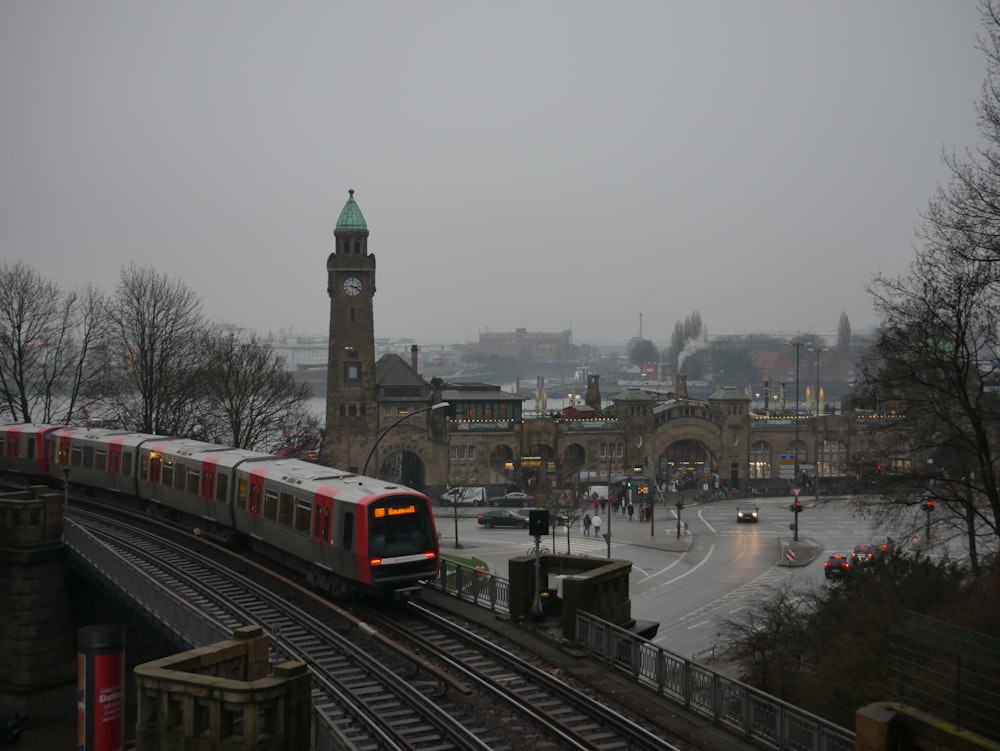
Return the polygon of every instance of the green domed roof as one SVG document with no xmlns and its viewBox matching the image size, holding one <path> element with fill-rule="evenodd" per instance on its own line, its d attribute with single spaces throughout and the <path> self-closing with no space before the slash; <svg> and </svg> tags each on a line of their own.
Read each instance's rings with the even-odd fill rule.
<svg viewBox="0 0 1000 751">
<path fill-rule="evenodd" d="M 363 214 L 354 199 L 354 189 L 349 189 L 349 198 L 342 210 L 336 225 L 335 231 L 344 231 L 355 232 L 360 231 L 367 232 L 368 230 Z"/>
</svg>

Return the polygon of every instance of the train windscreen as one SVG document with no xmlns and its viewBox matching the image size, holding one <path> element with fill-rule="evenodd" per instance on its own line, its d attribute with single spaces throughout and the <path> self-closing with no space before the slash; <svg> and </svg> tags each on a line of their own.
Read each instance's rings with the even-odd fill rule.
<svg viewBox="0 0 1000 751">
<path fill-rule="evenodd" d="M 372 558 L 391 558 L 428 552 L 437 548 L 433 521 L 426 500 L 411 496 L 381 499 L 369 507 L 369 553 Z"/>
</svg>

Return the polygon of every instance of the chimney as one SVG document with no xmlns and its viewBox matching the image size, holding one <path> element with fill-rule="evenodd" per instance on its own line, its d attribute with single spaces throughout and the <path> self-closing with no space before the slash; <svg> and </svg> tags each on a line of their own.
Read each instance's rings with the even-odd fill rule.
<svg viewBox="0 0 1000 751">
<path fill-rule="evenodd" d="M 418 346 L 415 344 L 413 344 L 410 351 L 411 355 L 411 366 L 414 371 L 418 371 Z"/>
<path fill-rule="evenodd" d="M 688 398 L 687 381 L 687 376 L 685 375 L 679 374 L 675 376 L 675 388 L 677 395 L 683 398 Z"/>
</svg>

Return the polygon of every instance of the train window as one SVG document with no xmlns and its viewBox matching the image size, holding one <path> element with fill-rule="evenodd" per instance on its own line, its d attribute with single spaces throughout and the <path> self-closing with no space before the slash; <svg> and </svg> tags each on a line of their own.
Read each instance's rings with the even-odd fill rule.
<svg viewBox="0 0 1000 751">
<path fill-rule="evenodd" d="M 349 551 L 353 549 L 353 535 L 355 523 L 353 512 L 347 512 L 344 516 L 344 524 L 342 544 L 343 549 Z"/>
<path fill-rule="evenodd" d="M 248 484 L 246 478 L 240 478 L 238 482 L 237 501 L 237 505 L 241 511 L 246 512 L 248 491 Z"/>
<path fill-rule="evenodd" d="M 186 486 L 186 481 L 187 467 L 184 463 L 179 463 L 174 464 L 174 474 L 173 472 L 174 486 L 180 490 L 184 490 Z"/>
<path fill-rule="evenodd" d="M 172 487 L 173 485 L 174 472 L 175 468 L 173 462 L 165 459 L 162 464 L 162 469 L 160 478 L 161 480 L 161 484 L 166 487 Z"/>
<path fill-rule="evenodd" d="M 195 467 L 189 467 L 187 473 L 187 492 L 192 495 L 198 496 L 201 482 L 201 473 L 199 469 Z"/>
<path fill-rule="evenodd" d="M 217 474 L 216 493 L 216 500 L 220 502 L 225 502 L 228 494 L 228 475 L 224 474 Z"/>
<path fill-rule="evenodd" d="M 140 479 L 147 480 L 149 475 L 149 456 L 145 453 L 140 456 Z"/>
<path fill-rule="evenodd" d="M 278 522 L 286 526 L 292 527 L 295 504 L 295 499 L 291 494 L 285 493 L 281 493 L 279 500 L 279 507 Z"/>
<path fill-rule="evenodd" d="M 295 510 L 294 529 L 298 532 L 308 532 L 310 528 L 310 519 L 311 507 L 309 502 L 300 498 L 295 498 Z"/>
<path fill-rule="evenodd" d="M 132 453 L 123 453 L 121 457 L 121 473 L 125 475 L 131 475 Z"/>
<path fill-rule="evenodd" d="M 264 518 L 274 522 L 277 519 L 278 503 L 278 497 L 275 491 L 267 489 L 264 495 L 263 514 Z"/>
<path fill-rule="evenodd" d="M 107 467 L 107 458 L 108 456 L 106 448 L 98 448 L 95 453 L 94 462 L 94 468 L 99 471 L 105 471 Z"/>
<path fill-rule="evenodd" d="M 71 450 L 71 455 L 70 460 L 71 466 L 76 467 L 81 467 L 82 463 L 82 451 L 80 446 L 73 446 Z"/>
<path fill-rule="evenodd" d="M 83 446 L 82 463 L 83 468 L 92 469 L 95 467 L 94 462 L 94 448 L 91 446 Z"/>
<path fill-rule="evenodd" d="M 33 437 L 29 437 L 27 443 L 27 458 L 31 459 L 35 457 L 35 440 Z"/>
</svg>

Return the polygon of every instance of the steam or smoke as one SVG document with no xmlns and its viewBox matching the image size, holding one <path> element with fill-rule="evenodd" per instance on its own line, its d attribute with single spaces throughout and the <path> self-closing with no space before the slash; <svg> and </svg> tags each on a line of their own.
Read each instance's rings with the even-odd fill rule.
<svg viewBox="0 0 1000 751">
<path fill-rule="evenodd" d="M 683 365 L 687 358 L 692 355 L 701 350 L 708 348 L 709 344 L 706 340 L 698 339 L 693 339 L 685 342 L 684 349 L 679 353 L 677 363 L 677 373 L 682 372 Z"/>
</svg>

